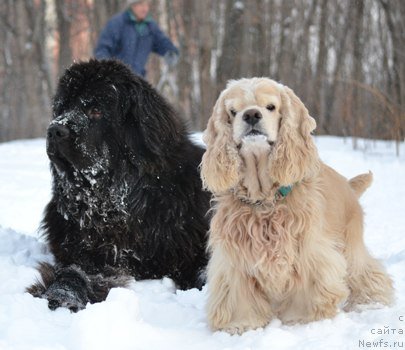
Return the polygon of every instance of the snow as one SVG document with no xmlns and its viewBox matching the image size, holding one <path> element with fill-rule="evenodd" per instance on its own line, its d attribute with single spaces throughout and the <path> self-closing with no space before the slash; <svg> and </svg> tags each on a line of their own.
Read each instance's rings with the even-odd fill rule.
<svg viewBox="0 0 405 350">
<path fill-rule="evenodd" d="M 211 332 L 208 327 L 204 309 L 207 297 L 207 290 L 176 291 L 171 280 L 133 282 L 129 289 L 113 289 L 105 302 L 87 306 L 85 310 L 74 314 L 65 309 L 50 311 L 45 300 L 36 299 L 23 291 L 37 276 L 35 266 L 38 261 L 53 261 L 37 230 L 45 206 L 50 197 L 51 179 L 43 139 L 18 141 L 0 144 L 0 350 L 36 349 L 40 350 L 137 349 L 256 349 L 355 349 L 379 347 L 401 348 L 404 342 L 405 322 L 405 185 L 405 146 L 401 145 L 401 157 L 395 157 L 395 148 L 392 143 L 379 141 L 363 141 L 359 143 L 361 150 L 353 151 L 350 143 L 335 137 L 317 137 L 316 141 L 322 159 L 348 178 L 371 169 L 374 174 L 374 183 L 361 199 L 366 214 L 365 240 L 373 255 L 381 259 L 394 279 L 397 299 L 394 306 L 380 309 L 366 309 L 360 312 L 340 313 L 334 319 L 293 326 L 282 325 L 279 320 L 273 320 L 266 328 L 247 332 L 241 336 L 231 336 L 222 332 Z M 201 134 L 192 135 L 194 142 L 201 142 Z"/>
</svg>

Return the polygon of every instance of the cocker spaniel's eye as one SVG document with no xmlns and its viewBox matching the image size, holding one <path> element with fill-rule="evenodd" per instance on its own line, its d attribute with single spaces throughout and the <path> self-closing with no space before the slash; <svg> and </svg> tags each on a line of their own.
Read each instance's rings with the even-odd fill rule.
<svg viewBox="0 0 405 350">
<path fill-rule="evenodd" d="M 274 111 L 275 109 L 275 105 L 273 104 L 269 104 L 266 108 L 270 111 Z"/>
<path fill-rule="evenodd" d="M 87 115 L 90 119 L 94 119 L 97 120 L 101 118 L 102 117 L 102 113 L 100 109 L 96 107 L 92 107 L 88 110 Z"/>
<path fill-rule="evenodd" d="M 234 109 L 230 109 L 230 114 L 234 117 L 235 117 L 237 113 Z"/>
</svg>

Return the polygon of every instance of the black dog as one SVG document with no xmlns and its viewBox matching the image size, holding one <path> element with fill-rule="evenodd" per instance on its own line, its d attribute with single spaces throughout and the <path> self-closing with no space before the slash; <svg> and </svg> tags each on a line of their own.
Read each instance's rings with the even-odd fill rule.
<svg viewBox="0 0 405 350">
<path fill-rule="evenodd" d="M 204 150 L 190 142 L 185 127 L 168 104 L 147 82 L 136 76 L 121 62 L 110 60 L 103 61 L 91 60 L 87 62 L 72 65 L 60 79 L 53 105 L 53 119 L 47 131 L 47 152 L 50 159 L 53 179 L 53 196 L 46 208 L 42 226 L 45 237 L 56 260 L 56 265 L 42 264 L 40 268 L 42 280 L 28 289 L 32 295 L 48 299 L 50 309 L 63 306 L 75 311 L 85 307 L 87 301 L 92 303 L 104 300 L 112 287 L 125 285 L 131 275 L 138 279 L 153 279 L 168 276 L 182 289 L 202 286 L 201 273 L 208 262 L 205 250 L 208 221 L 206 215 L 209 205 L 209 195 L 202 190 L 198 167 Z"/>
</svg>

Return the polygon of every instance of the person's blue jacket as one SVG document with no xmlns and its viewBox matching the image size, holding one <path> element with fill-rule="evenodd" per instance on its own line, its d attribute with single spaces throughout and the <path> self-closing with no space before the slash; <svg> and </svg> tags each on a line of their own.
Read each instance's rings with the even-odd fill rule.
<svg viewBox="0 0 405 350">
<path fill-rule="evenodd" d="M 178 55 L 178 50 L 164 33 L 160 29 L 156 23 L 149 17 L 145 21 L 138 23 L 130 10 L 127 10 L 112 17 L 101 32 L 94 54 L 97 59 L 101 59 L 116 58 L 131 66 L 136 73 L 142 76 L 146 75 L 145 67 L 148 57 L 151 52 L 164 56 L 168 51 L 174 51 Z"/>
</svg>

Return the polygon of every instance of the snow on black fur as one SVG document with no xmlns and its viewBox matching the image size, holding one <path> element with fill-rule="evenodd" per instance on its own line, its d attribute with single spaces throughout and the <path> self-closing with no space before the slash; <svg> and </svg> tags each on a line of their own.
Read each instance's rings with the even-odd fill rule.
<svg viewBox="0 0 405 350">
<path fill-rule="evenodd" d="M 56 265 L 42 264 L 39 269 L 43 278 L 27 290 L 36 296 L 48 299 L 50 308 L 63 306 L 75 311 L 84 308 L 87 302 L 97 302 L 105 299 L 111 287 L 125 285 L 131 276 L 140 279 L 171 277 L 180 289 L 202 286 L 201 274 L 207 262 L 205 245 L 208 226 L 206 214 L 209 204 L 209 195 L 202 191 L 198 168 L 203 150 L 189 141 L 186 130 L 169 105 L 147 82 L 136 76 L 124 65 L 116 61 L 91 61 L 72 65 L 60 79 L 53 105 L 53 118 L 47 132 L 47 152 L 50 160 L 53 180 L 53 196 L 46 208 L 42 226 L 43 233 L 56 260 Z"/>
</svg>

